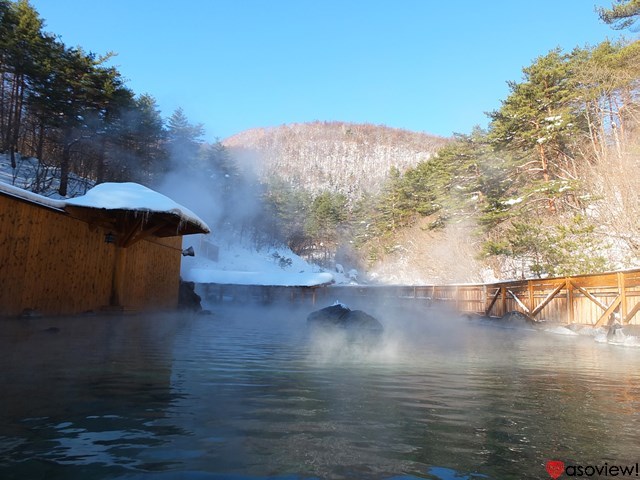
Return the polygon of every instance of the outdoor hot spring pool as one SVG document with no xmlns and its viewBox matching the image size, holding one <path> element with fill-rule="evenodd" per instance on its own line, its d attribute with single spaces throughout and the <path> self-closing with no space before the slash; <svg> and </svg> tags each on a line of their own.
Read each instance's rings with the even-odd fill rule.
<svg viewBox="0 0 640 480">
<path fill-rule="evenodd" d="M 0 330 L 0 479 L 300 479 L 305 478 L 344 479 L 540 479 L 551 478 L 544 468 L 549 460 L 563 461 L 566 466 L 635 466 L 640 460 L 640 350 L 595 342 L 593 338 L 496 326 L 405 304 L 367 309 L 386 326 L 384 341 L 374 348 L 346 344 L 339 339 L 313 336 L 306 329 L 305 317 L 312 308 L 231 306 L 214 307 L 214 316 L 184 314 L 122 317 L 84 317 L 4 321 Z"/>
</svg>

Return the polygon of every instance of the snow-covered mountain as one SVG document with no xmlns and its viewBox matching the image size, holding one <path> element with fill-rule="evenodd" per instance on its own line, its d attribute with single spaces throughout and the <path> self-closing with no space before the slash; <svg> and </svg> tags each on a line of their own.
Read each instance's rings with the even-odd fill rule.
<svg viewBox="0 0 640 480">
<path fill-rule="evenodd" d="M 256 172 L 261 180 L 279 178 L 292 185 L 315 193 L 326 190 L 342 193 L 351 198 L 358 197 L 364 192 L 375 193 L 379 190 L 393 167 L 402 171 L 432 157 L 448 140 L 444 138 L 422 133 L 368 124 L 353 124 L 338 122 L 314 122 L 248 130 L 221 141 L 233 157 L 248 170 Z"/>
</svg>

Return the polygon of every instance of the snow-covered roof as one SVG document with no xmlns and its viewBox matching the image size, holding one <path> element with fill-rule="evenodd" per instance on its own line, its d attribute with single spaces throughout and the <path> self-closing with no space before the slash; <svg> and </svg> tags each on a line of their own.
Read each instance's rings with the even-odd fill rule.
<svg viewBox="0 0 640 480">
<path fill-rule="evenodd" d="M 51 208 L 63 210 L 66 203 L 62 200 L 57 200 L 46 197 L 0 181 L 0 192 L 8 195 L 17 198 Z"/>
<path fill-rule="evenodd" d="M 137 183 L 127 182 L 125 183 L 104 183 L 97 185 L 88 191 L 85 195 L 66 200 L 64 204 L 79 207 L 112 210 L 127 210 L 141 212 L 168 213 L 178 216 L 182 221 L 197 225 L 206 233 L 211 232 L 206 223 L 190 210 L 167 197 L 166 196 Z"/>
<path fill-rule="evenodd" d="M 205 222 L 190 210 L 167 197 L 155 191 L 136 183 L 103 183 L 94 187 L 84 195 L 70 199 L 55 200 L 5 183 L 0 181 L 0 192 L 10 196 L 42 206 L 68 212 L 76 207 L 113 211 L 125 211 L 169 215 L 175 217 L 180 224 L 193 226 L 187 233 L 209 233 L 210 229 Z"/>
</svg>

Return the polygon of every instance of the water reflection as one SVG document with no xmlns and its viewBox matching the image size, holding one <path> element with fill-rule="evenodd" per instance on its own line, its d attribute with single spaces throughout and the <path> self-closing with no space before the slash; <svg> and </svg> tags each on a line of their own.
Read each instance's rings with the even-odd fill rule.
<svg viewBox="0 0 640 480">
<path fill-rule="evenodd" d="M 157 425 L 158 419 L 164 418 L 167 408 L 182 395 L 171 388 L 172 346 L 179 324 L 173 318 L 168 322 L 163 320 L 88 317 L 68 319 L 15 321 L 3 323 L 0 363 L 0 380 L 5 387 L 0 402 L 0 459 L 2 478 L 80 478 L 97 466 L 104 467 L 105 475 L 119 465 L 146 469 L 164 468 L 165 462 L 159 465 L 147 464 L 136 457 L 136 452 L 165 443 L 168 435 L 182 435 L 186 433 L 179 425 Z"/>
<path fill-rule="evenodd" d="M 386 328 L 384 344 L 372 350 L 310 337 L 303 322 L 308 312 L 285 309 L 253 310 L 246 307 L 228 307 L 211 317 L 191 316 L 49 319 L 6 322 L 0 335 L 0 380 L 4 386 L 0 402 L 0 476 L 4 478 L 110 478 L 143 479 L 194 478 L 366 478 L 497 479 L 546 478 L 545 461 L 558 458 L 566 462 L 635 464 L 638 460 L 639 354 L 634 350 L 594 343 L 591 338 L 562 336 L 532 331 L 494 328 L 431 312 L 431 318 L 409 307 L 382 305 L 378 307 Z"/>
</svg>

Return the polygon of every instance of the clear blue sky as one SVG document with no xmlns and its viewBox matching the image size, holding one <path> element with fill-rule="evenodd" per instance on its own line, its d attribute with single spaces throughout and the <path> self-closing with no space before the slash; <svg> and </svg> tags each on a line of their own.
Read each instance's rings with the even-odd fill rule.
<svg viewBox="0 0 640 480">
<path fill-rule="evenodd" d="M 521 79 L 521 69 L 556 46 L 568 51 L 577 46 L 594 45 L 607 38 L 615 39 L 621 34 L 600 22 L 594 10 L 595 5 L 610 6 L 610 0 L 195 0 L 34 0 L 30 1 L 46 22 L 45 30 L 58 35 L 67 46 L 81 46 L 86 50 L 101 54 L 111 50 L 119 54 L 114 61 L 134 92 L 154 95 L 165 119 L 181 106 L 192 123 L 203 123 L 207 140 L 222 139 L 246 129 L 317 120 L 371 123 L 447 136 L 454 132 L 469 133 L 474 125 L 487 126 L 486 112 L 496 109 L 509 92 L 505 81 Z"/>
</svg>

